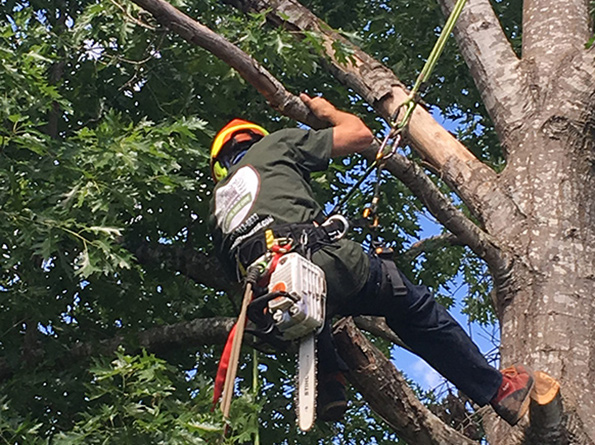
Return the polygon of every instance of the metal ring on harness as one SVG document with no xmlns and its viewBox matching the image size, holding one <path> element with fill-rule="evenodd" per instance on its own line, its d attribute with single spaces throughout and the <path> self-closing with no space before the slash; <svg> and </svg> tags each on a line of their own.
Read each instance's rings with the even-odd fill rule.
<svg viewBox="0 0 595 445">
<path fill-rule="evenodd" d="M 344 237 L 349 229 L 349 222 L 344 216 L 339 214 L 336 214 L 329 217 L 322 225 L 324 227 L 331 225 L 335 221 L 341 223 L 344 228 L 341 230 L 337 229 L 331 232 L 328 232 L 328 235 L 331 241 L 336 241 Z"/>
</svg>

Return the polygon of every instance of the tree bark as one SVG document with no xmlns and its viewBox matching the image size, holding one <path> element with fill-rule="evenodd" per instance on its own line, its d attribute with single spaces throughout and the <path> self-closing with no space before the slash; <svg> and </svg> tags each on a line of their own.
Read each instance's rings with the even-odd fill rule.
<svg viewBox="0 0 595 445">
<path fill-rule="evenodd" d="M 502 145 L 505 155 L 509 152 L 509 144 L 513 144 L 508 134 L 521 125 L 527 112 L 527 83 L 522 70 L 521 61 L 515 54 L 510 43 L 504 33 L 489 1 L 485 0 L 478 0 L 467 3 L 456 25 L 454 34 L 460 50 L 464 57 L 483 100 L 483 103 L 491 117 L 501 141 L 510 143 Z M 445 14 L 449 14 L 453 7 L 455 2 L 451 0 L 438 0 Z"/>
<path fill-rule="evenodd" d="M 364 395 L 371 408 L 391 426 L 403 440 L 410 444 L 423 445 L 439 445 L 448 444 L 469 445 L 478 443 L 448 426 L 432 413 L 420 402 L 403 377 L 389 360 L 376 349 L 359 331 L 351 318 L 346 318 L 336 325 L 334 331 L 335 342 L 341 356 L 349 367 L 348 378 L 355 388 Z"/>
</svg>

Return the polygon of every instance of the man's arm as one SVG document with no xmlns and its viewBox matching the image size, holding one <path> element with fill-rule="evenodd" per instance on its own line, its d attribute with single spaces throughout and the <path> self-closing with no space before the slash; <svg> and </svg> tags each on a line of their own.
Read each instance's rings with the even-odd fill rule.
<svg viewBox="0 0 595 445">
<path fill-rule="evenodd" d="M 373 135 L 371 131 L 360 118 L 352 114 L 338 110 L 327 100 L 320 97 L 310 98 L 307 94 L 301 93 L 300 98 L 318 118 L 325 120 L 332 124 L 333 128 L 333 147 L 331 153 L 333 157 L 343 156 L 362 151 L 372 143 L 373 139 Z"/>
</svg>

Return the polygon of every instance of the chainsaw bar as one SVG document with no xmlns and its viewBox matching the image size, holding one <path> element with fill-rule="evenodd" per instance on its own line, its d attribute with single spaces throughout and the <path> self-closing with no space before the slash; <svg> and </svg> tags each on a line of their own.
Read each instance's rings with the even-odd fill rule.
<svg viewBox="0 0 595 445">
<path fill-rule="evenodd" d="M 325 311 L 326 284 L 323 270 L 306 258 L 295 252 L 291 252 L 282 256 L 270 278 L 269 287 L 274 290 L 284 290 L 282 294 L 268 302 L 268 309 L 277 327 L 287 340 L 298 340 L 297 380 L 295 393 L 295 404 L 299 429 L 306 432 L 312 428 L 315 418 L 316 388 L 316 334 L 324 327 Z"/>
<path fill-rule="evenodd" d="M 299 343 L 298 362 L 298 374 L 296 408 L 297 413 L 298 427 L 303 431 L 307 431 L 311 429 L 314 423 L 315 418 L 316 398 L 316 362 L 315 349 L 316 343 L 315 338 L 315 334 L 312 333 L 300 339 Z"/>
</svg>

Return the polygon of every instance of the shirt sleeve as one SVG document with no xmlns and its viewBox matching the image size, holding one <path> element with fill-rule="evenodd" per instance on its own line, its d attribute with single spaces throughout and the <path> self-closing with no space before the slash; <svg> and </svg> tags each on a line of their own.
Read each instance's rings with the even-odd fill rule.
<svg viewBox="0 0 595 445">
<path fill-rule="evenodd" d="M 294 128 L 281 130 L 271 134 L 264 139 L 272 150 L 277 150 L 277 154 L 279 158 L 288 156 L 290 161 L 296 164 L 301 171 L 308 172 L 322 171 L 327 168 L 331 156 L 333 132 L 331 128 L 320 130 L 309 130 Z"/>
<path fill-rule="evenodd" d="M 321 130 L 309 130 L 296 146 L 298 150 L 300 158 L 299 160 L 301 165 L 313 172 L 327 170 L 331 155 L 333 136 L 333 128 L 329 128 Z"/>
</svg>

